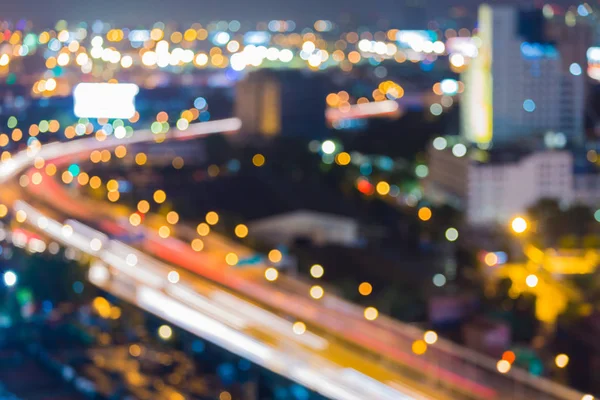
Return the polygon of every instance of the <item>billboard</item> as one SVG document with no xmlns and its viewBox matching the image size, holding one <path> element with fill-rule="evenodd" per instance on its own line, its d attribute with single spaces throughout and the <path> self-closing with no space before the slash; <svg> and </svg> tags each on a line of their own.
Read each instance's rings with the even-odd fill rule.
<svg viewBox="0 0 600 400">
<path fill-rule="evenodd" d="M 135 106 L 135 97 L 139 90 L 138 85 L 130 83 L 80 83 L 75 88 L 73 93 L 74 101 L 74 112 L 77 117 L 82 118 L 101 118 L 116 119 L 114 118 L 128 119 L 134 116 L 136 111 Z"/>
<path fill-rule="evenodd" d="M 405 48 L 421 48 L 423 43 L 428 42 L 434 42 L 437 40 L 437 36 L 436 32 L 428 30 L 399 30 L 396 35 L 396 39 L 400 47 Z"/>
</svg>

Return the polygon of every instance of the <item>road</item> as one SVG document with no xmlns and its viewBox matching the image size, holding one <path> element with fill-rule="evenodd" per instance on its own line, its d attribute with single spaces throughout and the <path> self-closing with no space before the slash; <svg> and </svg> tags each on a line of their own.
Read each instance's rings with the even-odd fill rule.
<svg viewBox="0 0 600 400">
<path fill-rule="evenodd" d="M 261 273 L 249 274 L 226 266 L 223 254 L 230 250 L 240 252 L 239 246 L 213 233 L 210 240 L 217 242 L 199 253 L 191 249 L 185 227 L 175 228 L 173 236 L 163 240 L 150 228 L 142 227 L 144 239 L 132 248 L 84 226 L 89 225 L 113 235 L 123 231 L 133 233 L 136 228 L 121 223 L 118 216 L 122 214 L 112 206 L 80 198 L 75 199 L 49 176 L 39 184 L 27 186 L 27 193 L 14 184 L 0 195 L 4 201 L 33 215 L 41 211 L 45 233 L 103 261 L 90 270 L 92 281 L 156 314 L 279 373 L 283 374 L 331 398 L 406 399 L 429 398 L 493 398 L 582 399 L 581 394 L 546 380 L 532 377 L 516 368 L 504 376 L 496 372 L 494 361 L 440 339 L 420 357 L 411 351 L 412 342 L 423 338 L 423 331 L 382 316 L 375 321 L 366 321 L 360 308 L 328 293 L 319 301 L 308 297 L 308 289 L 303 283 L 282 279 L 276 285 L 265 281 Z M 58 145 L 44 145 L 37 155 L 58 164 L 86 158 L 92 150 L 154 140 L 152 134 L 140 130 L 130 139 L 99 141 L 84 139 Z M 20 152 L 8 163 L 0 165 L 0 175 L 6 182 L 28 169 L 32 161 L 32 156 Z M 216 120 L 210 128 L 199 124 L 180 134 L 180 138 L 206 134 L 223 128 Z M 65 238 L 62 223 L 67 217 L 83 221 L 82 229 Z M 297 319 L 309 327 L 302 335 L 295 334 L 292 325 Z M 34 198 L 40 211 L 31 208 L 17 198 Z M 103 238 L 102 250 L 93 250 L 89 242 L 95 238 Z M 169 271 L 177 271 L 179 279 L 175 286 L 166 279 Z M 219 335 L 193 321 L 204 321 L 215 328 Z M 225 130 L 233 130 L 234 122 L 228 121 Z M 137 262 L 134 266 L 128 264 L 134 254 Z M 27 222 L 36 225 L 38 221 L 28 217 Z M 49 218 L 63 217 L 50 224 Z"/>
</svg>

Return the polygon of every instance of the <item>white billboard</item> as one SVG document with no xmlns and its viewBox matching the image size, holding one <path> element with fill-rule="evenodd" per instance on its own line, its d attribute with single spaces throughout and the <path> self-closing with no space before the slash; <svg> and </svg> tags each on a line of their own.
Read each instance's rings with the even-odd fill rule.
<svg viewBox="0 0 600 400">
<path fill-rule="evenodd" d="M 75 88 L 73 93 L 74 101 L 74 112 L 77 117 L 82 118 L 101 118 L 116 119 L 114 118 L 128 119 L 134 116 L 136 111 L 135 106 L 135 97 L 140 88 L 135 84 L 129 83 L 80 83 Z"/>
</svg>

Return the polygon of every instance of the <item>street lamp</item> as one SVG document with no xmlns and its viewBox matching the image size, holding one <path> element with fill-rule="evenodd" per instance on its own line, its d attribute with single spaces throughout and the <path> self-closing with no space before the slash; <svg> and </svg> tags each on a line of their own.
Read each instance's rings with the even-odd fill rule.
<svg viewBox="0 0 600 400">
<path fill-rule="evenodd" d="M 520 234 L 526 231 L 528 227 L 528 222 L 522 217 L 517 217 L 512 220 L 511 225 L 513 232 Z"/>
<path fill-rule="evenodd" d="M 539 279 L 535 274 L 531 274 L 526 277 L 526 285 L 530 288 L 535 288 L 537 285 L 539 281 Z"/>
</svg>

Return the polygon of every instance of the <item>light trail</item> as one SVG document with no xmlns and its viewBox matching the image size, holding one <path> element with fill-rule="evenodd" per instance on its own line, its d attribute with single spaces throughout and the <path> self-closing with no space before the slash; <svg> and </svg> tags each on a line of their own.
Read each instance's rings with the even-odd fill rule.
<svg viewBox="0 0 600 400">
<path fill-rule="evenodd" d="M 65 236 L 63 224 L 43 215 L 23 202 L 15 202 L 13 209 L 20 207 L 33 215 L 25 221 L 36 226 L 61 243 L 95 256 L 127 278 L 125 283 L 153 290 L 168 298 L 180 307 L 186 307 L 200 313 L 208 318 L 216 317 L 221 312 L 210 306 L 223 307 L 221 303 L 229 294 L 223 292 L 207 297 L 213 303 L 207 303 L 203 297 L 181 299 L 187 295 L 173 289 L 166 275 L 173 269 L 164 270 L 161 263 L 139 251 L 113 239 L 106 247 L 105 242 L 97 252 L 89 244 L 95 238 L 101 240 L 103 234 L 88 227 Z M 489 389 L 470 380 L 476 377 L 481 380 L 481 373 L 487 374 L 482 383 L 487 383 L 490 377 L 521 385 L 523 397 L 513 397 L 527 399 L 531 394 L 550 399 L 581 399 L 582 395 L 570 389 L 546 380 L 531 376 L 515 368 L 508 375 L 498 376 L 486 358 L 439 339 L 434 349 L 442 359 L 453 359 L 464 368 L 459 371 L 446 371 L 437 367 L 434 372 L 438 378 L 461 385 L 464 390 L 476 389 L 472 394 L 479 398 L 492 398 L 486 395 L 476 395 L 477 388 Z M 87 139 L 81 139 L 66 143 L 53 143 L 45 145 L 35 152 L 20 152 L 8 162 L 0 164 L 0 183 L 6 182 L 31 165 L 35 156 L 63 163 L 96 149 L 110 148 L 119 145 L 154 141 L 155 137 L 149 130 L 136 132 L 131 138 L 109 139 L 103 142 Z M 349 372 L 333 368 L 337 372 L 330 376 L 328 368 L 318 368 L 312 359 L 309 366 L 286 371 L 289 377 L 298 381 L 311 375 L 315 369 L 322 374 L 319 379 L 313 379 L 313 385 L 324 380 L 329 384 L 321 384 L 317 391 L 334 398 L 344 398 L 350 380 L 359 382 L 366 392 L 361 398 L 375 399 L 386 398 L 388 393 L 393 393 L 393 399 L 419 399 L 424 398 L 404 383 L 375 380 L 366 381 L 358 376 L 353 380 L 348 378 Z M 358 335 L 381 344 L 410 340 L 423 334 L 417 328 L 381 317 L 373 323 L 366 323 L 358 307 L 332 296 L 326 296 L 322 301 L 327 311 L 320 320 L 326 322 L 331 318 L 330 312 L 349 323 L 351 331 L 367 329 Z M 238 315 L 228 322 L 235 313 L 236 304 L 225 305 L 221 324 L 243 330 L 247 321 L 252 320 L 251 325 L 262 326 L 255 308 L 248 302 L 250 314 Z M 182 138 L 204 135 L 224 129 L 230 130 L 238 126 L 240 120 L 230 119 L 211 122 L 211 127 L 191 125 Z M 278 339 L 313 348 L 314 353 L 321 347 L 327 348 L 327 341 L 316 335 L 310 340 L 304 342 L 286 333 Z M 111 273 L 95 262 L 90 270 L 90 280 L 100 286 L 110 280 Z M 281 361 L 274 361 L 271 365 L 260 364 L 279 373 L 282 368 Z M 431 362 L 409 355 L 411 360 L 420 364 L 425 368 Z M 390 353 L 407 358 L 399 349 L 392 351 L 388 346 L 388 351 L 381 354 L 388 357 Z M 148 309 L 152 306 L 147 295 L 141 298 Z M 281 334 L 282 325 L 275 328 L 268 327 L 269 331 Z M 177 131 L 167 133 L 168 137 L 177 138 Z M 500 390 L 510 390 L 504 383 Z M 507 393 L 518 393 L 516 387 Z M 440 385 L 431 390 L 443 390 Z M 458 375 L 467 372 L 468 378 Z M 357 388 L 353 388 L 349 393 L 356 393 Z M 245 282 L 242 286 L 247 287 L 250 282 Z M 178 244 L 174 239 L 168 243 Z M 345 322 L 337 327 L 344 328 Z M 446 398 L 442 391 L 440 398 Z M 42 229 L 39 221 L 44 221 Z M 293 355 L 302 359 L 300 354 Z M 303 308 L 296 304 L 297 309 Z"/>
<path fill-rule="evenodd" d="M 282 335 L 279 340 L 318 349 L 325 349 L 328 345 L 326 340 L 310 332 L 303 335 L 292 334 L 291 323 L 241 300 L 236 300 L 233 307 L 224 308 L 219 303 L 201 297 L 192 290 L 168 281 L 167 276 L 170 268 L 123 243 L 109 239 L 107 235 L 73 219 L 68 219 L 63 223 L 46 216 L 42 212 L 20 199 L 13 204 L 14 211 L 22 210 L 27 216 L 25 223 L 32 225 L 56 241 L 97 258 L 90 267 L 89 278 L 91 282 L 103 288 L 116 279 L 129 286 L 133 284 L 135 288 L 135 299 L 128 299 L 146 310 L 162 317 L 180 327 L 205 338 L 253 361 L 258 364 L 282 374 L 330 398 L 350 400 L 382 398 L 397 399 L 417 399 L 379 382 L 361 384 L 361 378 L 353 382 L 359 387 L 351 387 L 343 379 L 342 368 L 309 351 L 303 350 L 297 354 L 289 350 L 306 348 L 287 345 L 281 350 L 260 342 L 241 331 L 251 320 L 253 325 L 264 327 Z M 43 146 L 36 155 L 49 160 L 71 156 L 75 157 L 81 153 L 113 145 L 136 143 L 154 139 L 146 131 L 129 139 L 114 140 L 112 144 L 92 142 L 91 146 L 87 145 L 88 140 L 83 139 L 64 144 L 53 143 Z M 19 153 L 7 164 L 0 165 L 0 183 L 10 180 L 33 163 L 33 155 Z M 224 127 L 220 124 L 213 124 L 208 128 L 197 129 L 198 134 L 206 134 Z M 225 126 L 229 129 L 236 126 L 235 120 L 228 120 Z M 395 392 L 394 397 L 380 397 L 379 393 Z M 111 267 L 119 272 L 116 276 L 110 272 Z M 94 240 L 100 241 L 101 245 L 93 246 Z M 315 369 L 314 364 L 328 367 Z M 216 316 L 225 322 L 217 321 Z"/>
</svg>

